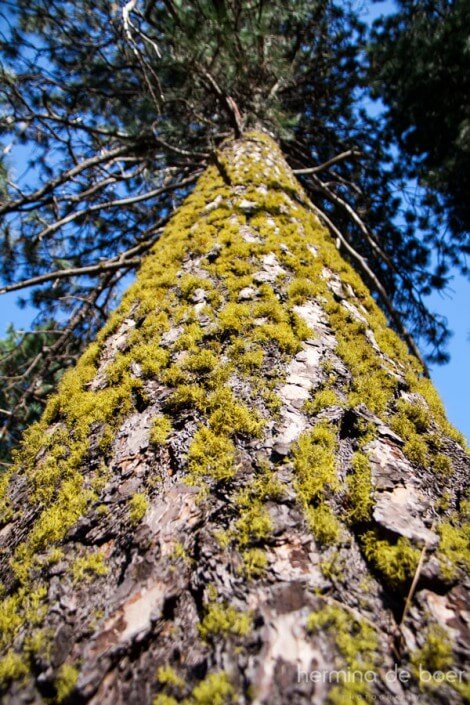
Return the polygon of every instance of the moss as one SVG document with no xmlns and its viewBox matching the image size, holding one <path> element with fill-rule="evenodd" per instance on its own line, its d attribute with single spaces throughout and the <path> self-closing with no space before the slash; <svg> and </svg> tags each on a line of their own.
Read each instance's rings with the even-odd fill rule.
<svg viewBox="0 0 470 705">
<path fill-rule="evenodd" d="M 421 649 L 414 651 L 411 655 L 411 663 L 415 671 L 419 671 L 419 666 L 431 672 L 442 671 L 450 667 L 453 661 L 451 644 L 447 631 L 438 625 L 432 625 L 428 630 L 426 636 L 425 641 Z"/>
<path fill-rule="evenodd" d="M 207 376 L 204 381 L 204 384 L 208 391 L 215 391 L 220 390 L 223 386 L 227 384 L 234 372 L 234 366 L 230 363 L 223 362 L 216 366 Z"/>
<path fill-rule="evenodd" d="M 262 420 L 256 412 L 250 410 L 245 406 L 236 402 L 232 392 L 227 388 L 222 388 L 210 396 L 208 400 L 208 407 L 214 410 L 209 418 L 209 424 L 214 433 L 221 435 L 241 434 L 258 437 L 260 436 L 264 425 Z"/>
<path fill-rule="evenodd" d="M 274 390 L 268 389 L 264 389 L 262 392 L 262 397 L 265 404 L 267 408 L 274 416 L 278 415 L 283 405 L 281 397 Z"/>
<path fill-rule="evenodd" d="M 334 550 L 329 552 L 326 557 L 322 560 L 320 564 L 323 575 L 329 580 L 334 582 L 343 575 L 343 568 L 342 564 L 341 555 L 338 550 Z"/>
<path fill-rule="evenodd" d="M 161 381 L 165 384 L 171 387 L 177 387 L 181 385 L 189 384 L 191 380 L 189 375 L 186 370 L 184 370 L 180 364 L 170 364 L 162 373 L 160 377 Z"/>
<path fill-rule="evenodd" d="M 58 703 L 62 702 L 72 693 L 78 679 L 78 672 L 76 668 L 69 664 L 63 664 L 60 668 L 55 681 L 56 695 L 56 699 Z"/>
<path fill-rule="evenodd" d="M 234 505 L 239 509 L 239 517 L 235 524 L 234 536 L 239 547 L 246 547 L 249 543 L 263 541 L 269 536 L 272 530 L 272 523 L 264 504 L 268 500 L 279 500 L 284 494 L 284 489 L 273 475 L 271 465 L 260 458 L 260 462 L 254 478 L 239 492 L 234 496 Z"/>
<path fill-rule="evenodd" d="M 9 643 L 9 642 L 16 633 L 22 624 L 24 618 L 19 609 L 21 602 L 18 595 L 6 597 L 0 604 L 0 644 L 4 646 Z"/>
<path fill-rule="evenodd" d="M 177 688 L 184 688 L 184 681 L 176 672 L 170 665 L 166 665 L 164 666 L 160 666 L 157 670 L 156 679 L 160 684 L 165 685 L 169 685 L 173 686 Z"/>
<path fill-rule="evenodd" d="M 270 463 L 263 458 L 258 459 L 259 468 L 254 478 L 251 483 L 247 486 L 243 492 L 239 494 L 236 500 L 240 506 L 250 506 L 253 499 L 255 499 L 263 502 L 267 500 L 280 500 L 285 494 L 285 490 L 281 483 L 276 478 L 271 467 Z"/>
<path fill-rule="evenodd" d="M 158 447 L 165 444 L 172 429 L 171 420 L 166 416 L 160 415 L 153 418 L 149 438 L 151 444 Z"/>
<path fill-rule="evenodd" d="M 313 330 L 312 330 L 301 316 L 294 312 L 291 312 L 289 317 L 292 330 L 295 335 L 299 341 L 310 340 L 315 338 L 315 334 Z"/>
<path fill-rule="evenodd" d="M 171 322 L 167 312 L 162 310 L 158 312 L 154 311 L 156 301 L 151 302 L 141 302 L 139 309 L 139 315 L 144 316 L 140 330 L 138 328 L 134 333 L 137 339 L 143 336 L 147 339 L 159 340 L 162 334 L 168 332 L 171 327 Z M 159 293 L 158 291 L 156 298 L 159 298 Z"/>
<path fill-rule="evenodd" d="M 191 564 L 192 561 L 186 550 L 184 546 L 181 542 L 177 542 L 174 547 L 172 553 L 173 557 L 177 560 L 179 559 L 183 560 L 186 564 Z"/>
<path fill-rule="evenodd" d="M 63 482 L 58 492 L 54 504 L 44 509 L 39 515 L 25 543 L 19 545 L 11 561 L 11 566 L 18 580 L 23 583 L 27 582 L 34 555 L 38 552 L 61 540 L 67 532 L 84 513 L 95 493 L 84 491 L 83 486 L 83 477 L 72 476 L 72 478 Z"/>
<path fill-rule="evenodd" d="M 205 406 L 207 396 L 203 388 L 195 384 L 180 384 L 166 402 L 167 408 L 175 410 L 186 407 L 194 407 L 203 409 Z"/>
<path fill-rule="evenodd" d="M 173 345 L 175 351 L 197 351 L 198 347 L 204 336 L 204 331 L 198 323 L 191 323 L 186 325 L 184 330 L 180 335 Z"/>
<path fill-rule="evenodd" d="M 220 672 L 207 675 L 203 680 L 195 686 L 189 699 L 188 705 L 227 705 L 231 702 L 235 702 L 235 692 L 227 674 Z"/>
<path fill-rule="evenodd" d="M 425 433 L 429 428 L 431 420 L 428 408 L 425 405 L 418 401 L 414 403 L 407 402 L 406 400 L 400 399 L 397 403 L 397 412 L 409 419 L 418 433 Z"/>
<path fill-rule="evenodd" d="M 252 624 L 252 619 L 250 613 L 239 612 L 232 606 L 215 602 L 208 606 L 204 617 L 198 628 L 200 634 L 203 639 L 207 640 L 215 636 L 224 635 L 232 635 L 242 637 L 246 636 L 250 632 Z"/>
<path fill-rule="evenodd" d="M 136 525 L 140 523 L 144 517 L 149 507 L 149 501 L 146 495 L 142 493 L 135 493 L 130 499 L 128 503 L 129 511 L 129 519 L 132 525 Z"/>
<path fill-rule="evenodd" d="M 425 400 L 434 419 L 440 426 L 444 433 L 461 445 L 466 450 L 466 444 L 465 437 L 450 424 L 447 420 L 444 407 L 437 391 L 433 385 L 430 379 L 423 377 L 419 377 L 408 374 L 407 379 L 411 391 L 420 394 Z"/>
<path fill-rule="evenodd" d="M 237 357 L 237 368 L 242 371 L 252 373 L 257 371 L 262 366 L 265 354 L 261 348 L 256 350 L 250 350 L 242 354 Z"/>
<path fill-rule="evenodd" d="M 47 555 L 45 561 L 48 565 L 56 564 L 63 559 L 65 555 L 63 549 L 56 547 L 54 547 L 49 550 Z"/>
<path fill-rule="evenodd" d="M 142 343 L 133 347 L 130 358 L 135 362 L 139 364 L 143 375 L 146 377 L 153 377 L 158 376 L 159 372 L 168 364 L 169 356 L 168 351 L 160 347 L 153 342 L 148 343 Z"/>
<path fill-rule="evenodd" d="M 341 404 L 335 391 L 331 389 L 322 389 L 314 394 L 313 398 L 308 400 L 304 404 L 303 411 L 306 413 L 315 415 L 325 408 L 332 406 L 337 406 Z"/>
<path fill-rule="evenodd" d="M 243 571 L 247 579 L 257 579 L 261 577 L 265 574 L 267 568 L 268 562 L 266 554 L 262 549 L 256 547 L 254 548 L 249 548 L 242 552 L 243 566 Z"/>
<path fill-rule="evenodd" d="M 339 668 L 348 670 L 352 677 L 344 678 L 344 682 L 334 685 L 328 693 L 328 701 L 335 705 L 365 705 L 373 702 L 374 698 L 370 683 L 363 678 L 358 677 L 358 674 L 364 674 L 369 671 L 375 671 L 378 660 L 378 640 L 375 630 L 367 622 L 356 618 L 348 611 L 338 606 L 326 605 L 319 611 L 310 614 L 307 619 L 307 630 L 311 635 L 327 632 L 334 641 L 339 657 Z"/>
<path fill-rule="evenodd" d="M 251 506 L 243 509 L 240 517 L 235 524 L 236 538 L 240 547 L 245 547 L 252 543 L 263 541 L 267 539 L 271 533 L 273 528 L 270 516 L 259 500 L 254 500 Z"/>
<path fill-rule="evenodd" d="M 33 590 L 29 590 L 24 587 L 20 588 L 17 593 L 5 597 L 0 603 L 0 648 L 4 649 L 14 641 L 23 625 L 35 626 L 41 623 L 45 612 L 45 599 L 47 595 L 47 590 L 43 585 Z"/>
<path fill-rule="evenodd" d="M 416 401 L 412 403 L 403 399 L 399 399 L 396 405 L 397 412 L 392 417 L 390 423 L 391 428 L 406 441 L 403 450 L 404 454 L 410 461 L 420 465 L 425 465 L 428 463 L 430 454 L 430 444 L 435 445 L 435 434 L 429 433 L 431 422 L 429 410 L 424 402 Z"/>
<path fill-rule="evenodd" d="M 93 580 L 94 576 L 102 576 L 108 574 L 108 568 L 104 562 L 104 555 L 98 551 L 94 552 L 78 558 L 72 563 L 72 575 L 75 582 L 89 581 Z"/>
<path fill-rule="evenodd" d="M 381 359 L 373 349 L 367 336 L 363 324 L 355 320 L 344 307 L 336 303 L 329 296 L 326 308 L 329 314 L 330 323 L 335 331 L 338 344 L 336 350 L 337 354 L 342 358 L 352 373 L 351 389 L 348 400 L 351 406 L 355 407 L 361 403 L 365 403 L 371 411 L 380 415 L 384 413 L 395 391 L 397 384 L 397 379 L 384 367 Z"/>
<path fill-rule="evenodd" d="M 253 334 L 253 340 L 265 343 L 272 341 L 276 343 L 281 351 L 293 355 L 300 351 L 301 347 L 301 343 L 288 323 L 280 323 L 276 324 L 268 323 L 257 326 Z"/>
<path fill-rule="evenodd" d="M 413 577 L 415 573 L 419 562 L 420 552 L 417 548 L 414 548 L 408 539 L 401 537 L 394 543 L 381 538 L 376 530 L 368 532 L 362 536 L 362 541 L 366 558 L 391 586 L 397 588 L 402 587 L 408 583 Z"/>
<path fill-rule="evenodd" d="M 364 418 L 360 417 L 356 419 L 355 428 L 357 435 L 357 444 L 360 449 L 364 448 L 372 441 L 376 439 L 377 435 L 377 429 L 376 425 L 372 422 Z"/>
<path fill-rule="evenodd" d="M 218 361 L 218 357 L 210 350 L 205 349 L 190 353 L 183 363 L 183 368 L 195 373 L 200 377 L 201 376 L 209 373 L 216 368 Z"/>
<path fill-rule="evenodd" d="M 470 702 L 470 682 L 456 682 L 452 684 L 452 685 L 455 690 L 461 696 L 463 704 Z"/>
<path fill-rule="evenodd" d="M 20 581 L 25 582 L 29 577 L 29 571 L 36 553 L 61 540 L 69 529 L 84 512 L 95 495 L 94 491 L 83 489 L 83 475 L 78 471 L 88 449 L 90 427 L 97 424 L 104 430 L 100 442 L 102 448 L 105 437 L 109 439 L 110 433 L 106 434 L 108 422 L 115 421 L 117 411 L 124 414 L 130 409 L 133 391 L 142 384 L 128 375 L 123 375 L 117 388 L 89 392 L 86 386 L 96 373 L 96 348 L 83 356 L 75 369 L 65 374 L 61 381 L 58 395 L 53 398 L 44 419 L 26 433 L 21 451 L 17 455 L 17 463 L 22 465 L 30 478 L 32 487 L 31 500 L 36 503 L 40 500 L 42 508 L 26 540 L 17 548 L 11 564 Z M 45 434 L 45 422 L 60 416 L 63 420 L 50 435 Z M 41 463 L 36 463 L 36 457 L 42 446 L 46 455 Z"/>
<path fill-rule="evenodd" d="M 428 448 L 425 440 L 417 436 L 415 436 L 406 442 L 403 448 L 403 451 L 406 457 L 412 462 L 423 466 L 427 464 L 428 460 Z"/>
<path fill-rule="evenodd" d="M 355 452 L 352 457 L 352 474 L 348 475 L 347 480 L 347 501 L 348 503 L 347 516 L 348 521 L 354 524 L 365 522 L 370 520 L 374 502 L 372 498 L 372 478 L 370 464 L 367 456 L 362 452 Z"/>
<path fill-rule="evenodd" d="M 452 494 L 450 490 L 445 490 L 437 501 L 435 505 L 436 509 L 440 512 L 446 512 L 450 508 L 452 500 Z"/>
<path fill-rule="evenodd" d="M 218 325 L 222 333 L 228 335 L 239 334 L 247 325 L 251 323 L 252 318 L 250 306 L 246 304 L 230 302 L 226 305 L 218 315 Z"/>
<path fill-rule="evenodd" d="M 196 475 L 207 476 L 214 478 L 216 480 L 227 480 L 234 476 L 235 447 L 232 441 L 227 437 L 223 435 L 218 435 L 205 426 L 201 426 L 195 434 L 191 443 L 188 455 L 188 465 L 190 472 Z"/>
<path fill-rule="evenodd" d="M 335 460 L 336 437 L 335 433 L 329 424 L 320 421 L 312 430 L 301 435 L 294 450 L 293 461 L 295 476 L 295 487 L 305 511 L 307 520 L 310 527 L 319 543 L 328 545 L 337 541 L 340 535 L 340 525 L 327 502 L 330 495 L 339 489 Z"/>
<path fill-rule="evenodd" d="M 290 302 L 295 305 L 297 304 L 301 304 L 318 293 L 318 287 L 315 286 L 313 282 L 305 278 L 295 278 L 289 286 L 287 292 Z"/>
<path fill-rule="evenodd" d="M 432 468 L 435 474 L 442 478 L 448 478 L 452 476 L 453 472 L 453 467 L 450 458 L 445 455 L 441 453 L 437 453 L 432 459 Z"/>
<path fill-rule="evenodd" d="M 9 649 L 0 661 L 0 686 L 5 687 L 11 681 L 19 680 L 28 674 L 29 670 L 28 666 L 20 656 L 11 649 Z"/>
<path fill-rule="evenodd" d="M 203 278 L 189 274 L 184 274 L 179 281 L 179 286 L 181 298 L 185 300 L 190 300 L 192 296 L 197 289 L 211 290 L 213 287 L 211 280 L 207 278 Z"/>
<path fill-rule="evenodd" d="M 111 471 L 107 464 L 102 460 L 99 467 L 97 471 L 91 479 L 90 477 L 89 486 L 94 493 L 99 494 L 105 489 L 109 482 L 111 478 Z"/>
<path fill-rule="evenodd" d="M 231 534 L 229 531 L 221 529 L 216 529 L 211 533 L 215 539 L 220 547 L 224 550 L 230 545 L 232 539 Z"/>
<path fill-rule="evenodd" d="M 336 436 L 331 427 L 325 423 L 318 423 L 311 432 L 307 432 L 301 435 L 295 448 L 293 458 L 297 489 L 303 501 L 308 502 L 321 499 L 331 490 L 337 490 L 339 486 L 335 465 L 335 458 Z"/>
<path fill-rule="evenodd" d="M 462 702 L 467 702 L 470 691 L 468 684 L 457 679 L 458 673 L 452 668 L 454 661 L 452 649 L 452 643 L 446 629 L 437 624 L 432 624 L 427 631 L 423 647 L 412 652 L 410 656 L 411 671 L 418 682 L 421 690 L 438 689 L 446 680 L 446 675 L 450 672 L 455 676 L 455 680 L 448 681 L 449 685 L 462 696 Z"/>
<path fill-rule="evenodd" d="M 266 318 L 275 323 L 281 323 L 288 320 L 288 315 L 285 309 L 281 304 L 276 296 L 272 294 L 272 296 L 264 300 L 254 304 L 252 311 L 252 314 L 255 319 L 262 319 Z"/>
<path fill-rule="evenodd" d="M 183 701 L 181 699 L 177 699 L 164 693 L 159 693 L 153 700 L 153 705 L 180 705 Z"/>
<path fill-rule="evenodd" d="M 13 474 L 11 469 L 9 470 L 4 470 L 0 475 L 0 515 L 2 518 L 2 523 L 6 523 L 14 516 L 14 512 L 11 506 L 7 494 L 12 473 Z"/>
<path fill-rule="evenodd" d="M 406 440 L 411 438 L 415 436 L 415 430 L 412 421 L 406 417 L 406 414 L 398 413 L 392 417 L 390 421 L 390 425 L 391 429 L 403 439 Z"/>
<path fill-rule="evenodd" d="M 306 512 L 307 521 L 317 541 L 322 545 L 329 545 L 337 543 L 341 534 L 341 524 L 333 513 L 330 507 L 326 504 L 322 504 L 317 507 L 307 507 Z"/>
<path fill-rule="evenodd" d="M 24 653 L 33 658 L 38 656 L 44 659 L 50 659 L 51 653 L 50 643 L 52 635 L 52 630 L 40 629 L 36 629 L 29 635 L 25 639 L 23 646 Z"/>
<path fill-rule="evenodd" d="M 453 516 L 453 524 L 449 521 L 440 523 L 436 529 L 440 537 L 437 556 L 440 560 L 442 573 L 449 578 L 454 578 L 460 569 L 470 573 L 470 522 L 464 519 L 460 525 L 458 525 L 459 516 Z"/>
<path fill-rule="evenodd" d="M 462 521 L 466 522 L 470 522 L 470 500 L 466 498 L 461 500 L 460 505 L 460 510 L 458 515 Z M 468 497 L 470 493 L 470 489 L 466 489 L 466 497 Z"/>
</svg>

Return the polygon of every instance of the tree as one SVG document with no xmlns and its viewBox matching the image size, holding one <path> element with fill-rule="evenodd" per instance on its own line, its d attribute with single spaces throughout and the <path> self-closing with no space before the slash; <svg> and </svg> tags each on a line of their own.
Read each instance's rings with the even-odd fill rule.
<svg viewBox="0 0 470 705">
<path fill-rule="evenodd" d="M 64 375 L 40 422 L 28 428 L 9 479 L 4 478 L 1 577 L 3 586 L 0 676 L 5 702 L 205 704 L 313 702 L 389 704 L 391 696 L 403 703 L 463 703 L 469 686 L 460 678 L 465 656 L 465 573 L 468 569 L 468 509 L 464 481 L 470 463 L 461 436 L 447 423 L 441 403 L 418 362 L 391 328 L 356 271 L 346 262 L 271 136 L 247 130 L 239 139 L 227 139 L 146 258 L 123 302 L 75 367 Z"/>
<path fill-rule="evenodd" d="M 64 333 L 60 330 L 56 330 L 52 322 L 43 328 L 37 328 L 27 332 L 17 330 L 11 325 L 4 340 L 0 340 L 0 376 L 4 381 L 0 394 L 0 407 L 7 418 L 15 417 L 15 422 L 11 427 L 9 442 L 3 442 L 0 451 L 0 463 L 7 466 L 10 458 L 10 448 L 13 443 L 18 443 L 22 433 L 26 427 L 41 416 L 46 398 L 57 386 L 63 367 L 51 354 L 51 359 L 43 359 L 43 354 L 54 350 L 54 346 L 58 346 Z M 24 388 L 29 387 L 32 366 L 38 367 L 43 365 L 43 373 L 39 376 L 40 383 L 35 386 L 28 398 L 28 404 L 24 403 Z M 71 361 L 75 360 L 76 350 L 67 350 Z M 4 435 L 7 426 L 3 426 L 0 437 Z"/>
<path fill-rule="evenodd" d="M 0 131 L 4 146 L 0 178 L 3 291 L 31 292 L 24 301 L 37 307 L 39 327 L 52 320 L 64 334 L 54 353 L 56 362 L 65 367 L 70 349 L 82 349 L 93 339 L 121 294 L 127 280 L 160 235 L 165 222 L 217 154 L 216 147 L 230 134 L 261 125 L 276 135 L 291 166 L 295 168 L 325 222 L 332 222 L 345 254 L 359 269 L 395 328 L 419 357 L 412 335 L 429 344 L 432 359 L 443 359 L 447 330 L 444 322 L 427 310 L 423 295 L 446 282 L 445 264 L 455 256 L 455 248 L 441 253 L 436 264 L 431 256 L 431 246 L 416 228 L 432 232 L 434 221 L 399 198 L 404 183 L 379 122 L 365 115 L 361 102 L 367 79 L 363 56 L 366 39 L 353 4 L 319 0 L 266 3 L 262 0 L 177 2 L 173 0 L 119 3 L 85 0 L 69 3 L 46 0 L 16 0 L 3 10 L 2 75 Z M 23 406 L 28 407 L 46 369 L 38 362 L 17 392 Z M 4 416 L 4 438 L 11 444 L 18 431 L 14 429 L 15 414 Z M 27 154 L 27 174 L 15 174 L 11 154 Z"/>
<path fill-rule="evenodd" d="M 444 205 L 453 238 L 445 245 L 454 252 L 454 260 L 466 269 L 465 258 L 469 251 L 470 211 L 468 202 L 470 161 L 470 125 L 469 96 L 470 54 L 468 47 L 468 28 L 470 20 L 470 5 L 467 0 L 452 2 L 445 0 L 401 0 L 398 12 L 376 24 L 371 51 L 376 94 L 387 104 L 389 132 L 397 139 L 408 160 L 408 173 L 427 187 L 427 197 Z"/>
</svg>

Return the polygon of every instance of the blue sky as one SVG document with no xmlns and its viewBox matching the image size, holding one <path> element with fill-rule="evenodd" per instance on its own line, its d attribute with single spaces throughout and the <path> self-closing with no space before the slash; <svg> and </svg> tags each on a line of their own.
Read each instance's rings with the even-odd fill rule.
<svg viewBox="0 0 470 705">
<path fill-rule="evenodd" d="M 446 293 L 434 293 L 429 297 L 428 302 L 431 309 L 447 317 L 450 329 L 454 332 L 448 347 L 451 358 L 450 363 L 443 366 L 436 366 L 431 370 L 432 378 L 445 404 L 449 418 L 470 440 L 470 415 L 468 411 L 470 395 L 470 375 L 468 371 L 470 359 L 470 282 L 455 272 L 450 286 Z M 19 296 L 15 293 L 0 297 L 0 336 L 3 336 L 8 325 L 13 322 L 16 328 L 28 327 L 33 316 L 30 309 L 20 309 L 16 304 Z M 382 2 L 363 2 L 363 18 L 371 22 L 375 17 L 393 11 L 395 5 L 392 0 L 386 0 Z M 16 171 L 21 172 L 25 166 L 20 163 L 15 163 Z"/>
<path fill-rule="evenodd" d="M 470 415 L 469 411 L 470 389 L 470 376 L 469 372 L 470 354 L 470 282 L 456 273 L 446 295 L 435 293 L 429 297 L 429 306 L 448 318 L 449 328 L 454 332 L 447 349 L 452 357 L 449 364 L 435 367 L 431 371 L 433 380 L 445 404 L 450 421 L 465 434 L 470 441 Z"/>
</svg>

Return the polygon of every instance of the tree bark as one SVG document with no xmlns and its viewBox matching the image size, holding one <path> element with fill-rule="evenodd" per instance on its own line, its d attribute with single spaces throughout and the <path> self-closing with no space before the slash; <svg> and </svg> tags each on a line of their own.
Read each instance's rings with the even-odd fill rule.
<svg viewBox="0 0 470 705">
<path fill-rule="evenodd" d="M 1 540 L 0 679 L 6 704 L 47 703 L 194 705 L 230 703 L 402 704 L 463 702 L 469 690 L 461 674 L 468 649 L 468 617 L 466 613 L 468 510 L 463 481 L 470 460 L 460 435 L 447 423 L 438 395 L 386 321 L 367 289 L 321 225 L 276 144 L 264 134 L 252 133 L 225 145 L 148 256 L 134 284 L 96 342 L 64 377 L 41 422 L 29 429 L 16 457 L 15 470 L 3 483 L 4 507 Z"/>
</svg>

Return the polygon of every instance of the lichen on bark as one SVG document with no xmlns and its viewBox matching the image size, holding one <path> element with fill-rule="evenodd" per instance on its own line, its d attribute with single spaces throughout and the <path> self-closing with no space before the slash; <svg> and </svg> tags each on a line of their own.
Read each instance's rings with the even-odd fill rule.
<svg viewBox="0 0 470 705">
<path fill-rule="evenodd" d="M 465 683 L 446 680 L 429 689 L 419 682 L 418 658 L 438 662 L 445 642 L 446 668 L 459 673 L 465 658 L 465 572 L 468 568 L 468 504 L 464 497 L 464 476 L 470 462 L 461 438 L 448 423 L 438 395 L 386 321 L 367 288 L 322 227 L 276 144 L 264 133 L 252 133 L 226 144 L 173 218 L 106 327 L 52 397 L 42 420 L 27 431 L 10 478 L 2 481 L 4 516 L 1 532 L 0 682 L 6 702 L 153 703 L 326 703 L 463 702 Z M 359 663 L 361 672 L 375 668 L 376 678 L 360 687 L 299 678 L 299 673 L 351 670 Z M 390 685 L 384 675 L 395 668 L 409 669 L 410 680 Z"/>
</svg>

